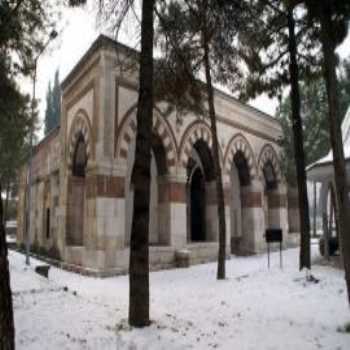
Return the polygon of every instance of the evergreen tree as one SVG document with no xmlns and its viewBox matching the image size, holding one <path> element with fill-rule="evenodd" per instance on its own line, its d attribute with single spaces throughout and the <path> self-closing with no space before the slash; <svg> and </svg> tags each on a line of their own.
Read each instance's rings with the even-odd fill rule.
<svg viewBox="0 0 350 350">
<path fill-rule="evenodd" d="M 54 81 L 53 88 L 51 88 L 51 82 L 49 82 L 46 97 L 46 101 L 45 122 L 44 120 L 45 126 L 45 135 L 55 128 L 60 124 L 61 94 L 59 79 L 59 71 L 56 69 Z"/>
<path fill-rule="evenodd" d="M 28 121 L 32 115 L 29 111 L 29 99 L 21 94 L 18 87 L 15 83 L 15 79 L 21 75 L 28 75 L 32 73 L 34 58 L 43 47 L 43 40 L 52 27 L 51 6 L 38 0 L 29 0 L 27 1 L 0 1 L 0 151 L 0 172 L 0 193 L 2 193 L 4 176 L 8 176 L 14 169 L 14 162 L 19 161 L 28 131 Z M 6 239 L 3 223 L 3 211 L 2 198 L 0 194 L 0 349 L 11 350 L 15 348 L 15 337 L 12 300 Z"/>
<path fill-rule="evenodd" d="M 135 159 L 131 179 L 134 189 L 134 203 L 130 244 L 129 283 L 129 325 L 137 327 L 144 327 L 150 325 L 149 308 L 149 224 L 150 203 L 151 147 L 153 112 L 153 71 L 154 19 L 155 0 L 143 0 L 141 7 L 142 18 L 141 23 L 141 49 L 139 61 L 139 88 L 137 114 L 137 124 L 135 154 Z M 108 13 L 109 19 L 116 21 L 117 30 L 133 2 L 125 0 L 121 1 L 115 0 L 112 7 L 107 6 L 109 10 L 113 8 L 112 12 Z M 87 0 L 70 0 L 70 5 L 74 6 L 83 4 Z M 104 7 L 108 1 L 99 1 L 100 6 Z"/>
<path fill-rule="evenodd" d="M 319 45 L 315 38 L 315 30 L 305 22 L 305 11 L 295 11 L 296 2 L 292 0 L 279 1 L 275 0 L 257 0 L 251 2 L 251 23 L 248 29 L 241 38 L 242 47 L 241 56 L 245 61 L 249 69 L 244 88 L 245 93 L 250 97 L 255 96 L 263 92 L 268 92 L 270 96 L 281 96 L 281 92 L 285 87 L 290 86 L 290 99 L 291 105 L 290 122 L 294 139 L 295 171 L 298 189 L 298 198 L 301 240 L 300 255 L 300 269 L 305 268 L 310 269 L 311 264 L 310 253 L 310 225 L 305 166 L 305 155 L 303 143 L 303 130 L 302 123 L 299 84 L 302 76 L 304 78 L 316 75 L 319 70 L 318 58 Z M 257 27 L 261 29 L 256 33 Z"/>
<path fill-rule="evenodd" d="M 345 273 L 345 278 L 348 294 L 348 300 L 350 304 L 350 237 L 349 233 L 350 221 L 350 206 L 348 192 L 348 186 L 341 127 L 339 120 L 339 101 L 338 92 L 339 87 L 336 73 L 337 59 L 335 51 L 337 46 L 343 42 L 348 32 L 348 26 L 350 19 L 350 2 L 342 0 L 324 0 L 321 2 L 317 0 L 305 0 L 310 21 L 320 32 L 320 40 L 322 45 L 323 57 L 323 73 L 327 91 L 328 107 L 328 116 L 330 131 L 330 137 L 333 154 L 334 177 L 335 181 L 336 197 L 336 209 L 338 216 L 340 243 L 344 263 Z"/>
<path fill-rule="evenodd" d="M 305 164 L 309 165 L 328 153 L 330 145 L 328 129 L 327 110 L 328 110 L 325 84 L 319 79 L 308 82 L 303 82 L 300 84 L 301 106 L 300 114 L 301 114 L 303 129 L 303 141 L 305 153 Z M 276 114 L 282 126 L 283 135 L 280 141 L 282 148 L 282 170 L 289 184 L 293 186 L 297 184 L 296 176 L 294 146 L 293 140 L 290 136 L 292 133 L 292 123 L 290 118 L 291 110 L 291 100 L 289 95 L 281 103 Z"/>
<path fill-rule="evenodd" d="M 350 105 L 350 58 L 346 58 L 348 59 L 343 60 L 340 65 L 340 69 L 338 86 L 339 106 L 339 117 L 340 117 L 342 121 Z"/>
<path fill-rule="evenodd" d="M 328 111 L 327 93 L 324 81 L 320 77 L 313 80 L 303 82 L 300 84 L 301 102 L 301 116 L 303 123 L 304 142 L 305 152 L 305 164 L 309 165 L 326 155 L 331 147 L 329 133 L 329 128 L 327 115 Z M 276 116 L 280 121 L 283 129 L 283 136 L 280 141 L 283 148 L 283 156 L 282 163 L 283 171 L 289 184 L 296 185 L 296 177 L 294 161 L 293 139 L 288 136 L 292 133 L 292 125 L 289 117 L 291 112 L 291 105 L 290 96 L 288 96 L 281 101 Z M 345 59 L 340 63 L 339 76 L 338 93 L 340 104 L 338 117 L 341 124 L 350 105 L 350 59 Z"/>
<path fill-rule="evenodd" d="M 233 43 L 237 37 L 238 27 L 243 27 L 243 2 L 239 1 L 231 2 L 221 2 L 206 0 L 197 0 L 180 4 L 174 1 L 168 3 L 158 15 L 160 26 L 159 33 L 165 38 L 161 45 L 168 60 L 180 61 L 180 65 L 188 68 L 183 72 L 188 75 L 192 75 L 198 79 L 204 74 L 206 82 L 204 86 L 206 106 L 208 106 L 204 116 L 209 118 L 213 141 L 213 171 L 216 184 L 217 204 L 219 227 L 219 245 L 217 279 L 225 279 L 226 233 L 225 211 L 223 191 L 222 174 L 217 133 L 213 82 L 229 85 L 234 90 L 236 79 L 240 77 L 240 72 L 237 62 L 237 50 Z"/>
<path fill-rule="evenodd" d="M 56 70 L 55 75 L 53 88 L 52 93 L 53 113 L 54 118 L 53 119 L 54 126 L 52 127 L 57 127 L 60 123 L 61 102 L 61 93 L 59 77 L 59 70 Z"/>
<path fill-rule="evenodd" d="M 9 80 L 5 84 L 1 84 L 1 88 L 6 88 L 6 97 L 4 93 L 0 93 L 0 119 L 1 123 L 0 132 L 0 195 L 5 188 L 1 184 L 7 184 L 9 180 L 15 178 L 20 165 L 24 158 L 25 151 L 24 149 L 26 137 L 32 124 L 29 122 L 30 110 L 29 98 L 21 95 L 13 81 Z M 13 319 L 12 296 L 9 278 L 9 268 L 7 258 L 7 248 L 4 224 L 4 215 L 2 194 L 0 197 L 0 349 L 14 349 L 14 324 Z"/>
<path fill-rule="evenodd" d="M 50 131 L 52 128 L 53 122 L 52 117 L 53 119 L 53 102 L 52 95 L 51 82 L 49 82 L 47 91 L 46 96 L 46 107 L 44 125 L 45 123 L 45 128 L 44 132 L 46 136 Z"/>
</svg>

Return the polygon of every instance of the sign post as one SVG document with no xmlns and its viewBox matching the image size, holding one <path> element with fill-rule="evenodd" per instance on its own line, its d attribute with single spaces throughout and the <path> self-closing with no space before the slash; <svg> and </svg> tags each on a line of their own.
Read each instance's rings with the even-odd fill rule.
<svg viewBox="0 0 350 350">
<path fill-rule="evenodd" d="M 272 243 L 279 242 L 280 248 L 280 266 L 281 270 L 283 268 L 282 253 L 282 242 L 283 240 L 282 229 L 278 228 L 269 228 L 271 229 L 266 229 L 265 234 L 265 239 L 267 244 L 268 258 L 268 267 L 270 270 L 270 243 Z"/>
</svg>

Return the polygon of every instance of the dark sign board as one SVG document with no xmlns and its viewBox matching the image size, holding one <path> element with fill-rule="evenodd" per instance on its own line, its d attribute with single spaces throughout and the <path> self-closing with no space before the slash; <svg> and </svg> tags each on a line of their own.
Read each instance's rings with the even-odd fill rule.
<svg viewBox="0 0 350 350">
<path fill-rule="evenodd" d="M 274 228 L 276 229 L 266 229 L 265 236 L 266 241 L 267 243 L 278 242 L 282 242 L 283 238 L 282 237 L 282 229 L 278 228 Z"/>
</svg>

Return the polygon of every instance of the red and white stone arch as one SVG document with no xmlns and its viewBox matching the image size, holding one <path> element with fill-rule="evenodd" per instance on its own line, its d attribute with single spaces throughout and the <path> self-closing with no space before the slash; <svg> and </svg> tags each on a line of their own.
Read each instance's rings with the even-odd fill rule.
<svg viewBox="0 0 350 350">
<path fill-rule="evenodd" d="M 79 135 L 83 135 L 86 144 L 87 160 L 91 159 L 92 153 L 92 131 L 89 118 L 85 110 L 80 109 L 76 114 L 73 119 L 73 121 L 70 128 L 68 140 L 68 167 L 71 168 L 73 163 L 74 152 Z"/>
<path fill-rule="evenodd" d="M 265 144 L 262 149 L 259 156 L 258 167 L 258 174 L 260 179 L 263 180 L 264 177 L 263 170 L 264 167 L 267 162 L 271 162 L 272 165 L 275 172 L 276 177 L 277 181 L 281 181 L 282 179 L 282 175 L 280 165 L 280 161 L 276 151 L 271 144 Z"/>
<path fill-rule="evenodd" d="M 212 152 L 212 147 L 213 143 L 211 131 L 209 126 L 205 122 L 201 121 L 196 121 L 189 125 L 183 135 L 179 149 L 179 153 L 178 157 L 180 161 L 180 163 L 183 167 L 187 167 L 188 161 L 191 156 L 192 150 L 194 145 L 197 141 L 202 140 L 206 143 Z M 220 160 L 221 166 L 223 163 L 223 156 L 222 151 L 219 144 L 219 150 Z"/>
<path fill-rule="evenodd" d="M 161 140 L 165 151 L 167 167 L 169 173 L 173 172 L 175 168 L 177 160 L 177 148 L 175 139 L 170 126 L 165 119 L 156 109 L 153 114 L 153 131 Z M 131 142 L 135 138 L 137 126 L 135 108 L 134 108 L 128 112 L 123 119 L 117 136 L 116 151 L 116 158 L 120 159 L 127 160 Z"/>
<path fill-rule="evenodd" d="M 253 150 L 247 139 L 241 134 L 237 134 L 232 137 L 227 146 L 224 159 L 224 168 L 227 173 L 231 171 L 234 161 L 234 157 L 238 152 L 242 152 L 247 162 L 249 170 L 250 177 L 253 178 L 257 175 L 257 170 L 256 159 Z"/>
</svg>

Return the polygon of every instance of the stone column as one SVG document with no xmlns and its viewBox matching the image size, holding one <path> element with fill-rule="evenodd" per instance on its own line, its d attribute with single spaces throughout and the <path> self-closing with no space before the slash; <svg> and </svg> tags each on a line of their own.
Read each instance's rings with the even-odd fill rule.
<svg viewBox="0 0 350 350">
<path fill-rule="evenodd" d="M 230 214 L 231 208 L 231 195 L 232 187 L 229 175 L 223 175 L 223 184 L 224 194 L 225 212 L 226 232 L 226 241 L 227 253 L 231 253 L 231 212 Z"/>
<path fill-rule="evenodd" d="M 85 241 L 86 253 L 85 260 L 87 265 L 108 269 L 114 267 L 118 264 L 118 251 L 124 249 L 125 243 L 125 178 L 121 176 L 97 174 L 89 177 L 87 187 L 87 201 L 86 236 L 86 243 Z M 124 265 L 124 260 L 121 265 Z"/>
<path fill-rule="evenodd" d="M 206 199 L 205 216 L 206 237 L 206 241 L 213 242 L 219 242 L 219 237 L 218 212 L 216 184 L 215 180 L 209 182 L 205 182 Z"/>
<path fill-rule="evenodd" d="M 263 184 L 257 179 L 255 178 L 251 180 L 251 184 L 241 188 L 242 219 L 242 238 L 240 246 L 240 252 L 243 254 L 252 254 L 260 252 L 264 249 L 264 234 L 265 226 L 264 215 L 262 207 Z"/>
<path fill-rule="evenodd" d="M 186 175 L 178 175 L 176 176 L 168 176 L 168 180 L 167 183 L 163 183 L 162 189 L 160 192 L 161 203 L 166 210 L 166 215 L 170 215 L 167 220 L 169 229 L 169 235 L 165 236 L 164 243 L 168 244 L 177 249 L 180 249 L 186 246 L 187 242 L 187 233 L 186 190 Z"/>
</svg>

